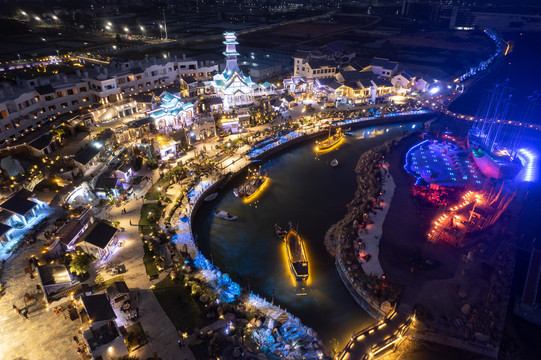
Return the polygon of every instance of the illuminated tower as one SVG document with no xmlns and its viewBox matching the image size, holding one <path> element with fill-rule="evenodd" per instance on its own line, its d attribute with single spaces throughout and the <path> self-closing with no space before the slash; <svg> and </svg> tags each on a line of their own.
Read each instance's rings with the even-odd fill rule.
<svg viewBox="0 0 541 360">
<path fill-rule="evenodd" d="M 236 51 L 236 45 L 238 45 L 237 38 L 234 32 L 224 32 L 225 40 L 223 43 L 226 45 L 226 51 L 222 53 L 226 56 L 226 64 L 225 73 L 229 74 L 235 71 L 240 72 L 237 61 L 237 56 L 241 55 Z"/>
</svg>

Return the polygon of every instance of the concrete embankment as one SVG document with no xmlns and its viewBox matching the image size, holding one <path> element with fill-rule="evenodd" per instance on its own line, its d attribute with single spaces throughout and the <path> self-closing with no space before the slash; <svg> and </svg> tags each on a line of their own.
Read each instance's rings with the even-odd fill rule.
<svg viewBox="0 0 541 360">
<path fill-rule="evenodd" d="M 359 305 L 372 317 L 377 320 L 383 319 L 387 314 L 381 310 L 378 304 L 373 303 L 368 295 L 365 290 L 355 285 L 355 279 L 351 278 L 347 271 L 347 266 L 348 265 L 344 264 L 341 247 L 339 247 L 336 255 L 335 262 L 338 273 L 344 284 L 352 296 Z"/>
<path fill-rule="evenodd" d="M 345 129 L 350 129 L 355 130 L 369 127 L 378 126 L 393 125 L 403 123 L 422 121 L 426 121 L 431 117 L 435 117 L 434 113 L 426 113 L 428 114 L 412 115 L 406 115 L 383 117 L 379 117 L 375 119 L 359 121 L 336 126 Z M 300 136 L 266 151 L 253 159 L 256 160 L 261 160 L 266 159 L 283 151 L 310 140 L 314 140 L 326 136 L 328 133 L 328 129 L 323 130 L 319 130 L 313 133 Z"/>
</svg>

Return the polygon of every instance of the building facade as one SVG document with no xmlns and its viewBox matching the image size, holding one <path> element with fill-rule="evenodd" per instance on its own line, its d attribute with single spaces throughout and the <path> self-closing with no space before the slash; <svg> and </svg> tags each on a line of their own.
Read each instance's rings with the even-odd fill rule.
<svg viewBox="0 0 541 360">
<path fill-rule="evenodd" d="M 81 110 L 95 104 L 107 105 L 112 104 L 119 106 L 118 101 L 122 100 L 129 96 L 180 83 L 180 79 L 187 77 L 192 77 L 196 79 L 209 79 L 214 71 L 218 71 L 218 65 L 210 61 L 202 62 L 184 58 L 180 60 L 176 58 L 170 59 L 148 59 L 142 62 L 115 60 L 107 66 L 96 66 L 92 69 L 78 70 L 71 74 L 55 74 L 51 76 L 32 77 L 28 79 L 18 78 L 16 84 L 0 83 L 0 142 L 4 143 L 9 140 L 14 140 L 43 125 L 50 118 L 62 114 Z M 127 102 L 129 106 L 125 106 L 112 117 L 134 113 L 134 104 Z M 96 115 L 103 117 L 103 112 Z M 116 111 L 116 107 L 111 108 Z"/>
</svg>

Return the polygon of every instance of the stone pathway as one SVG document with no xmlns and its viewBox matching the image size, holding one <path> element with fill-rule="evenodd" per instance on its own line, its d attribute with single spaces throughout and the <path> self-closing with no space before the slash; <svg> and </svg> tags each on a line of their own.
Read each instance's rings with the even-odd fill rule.
<svg viewBox="0 0 541 360">
<path fill-rule="evenodd" d="M 126 267 L 126 272 L 122 274 L 127 285 L 131 291 L 138 291 L 138 298 L 141 324 L 147 335 L 149 343 L 130 354 L 142 359 L 146 359 L 157 355 L 164 360 L 184 359 L 189 360 L 195 359 L 192 352 L 187 347 L 179 348 L 178 343 L 179 337 L 176 329 L 159 303 L 150 287 L 168 275 L 168 271 L 163 272 L 159 278 L 151 281 L 147 276 L 143 260 L 144 252 L 138 226 L 131 226 L 129 221 L 138 222 L 140 210 L 143 203 L 141 197 L 151 186 L 150 182 L 136 193 L 138 200 L 132 199 L 126 204 L 118 207 L 111 207 L 108 212 L 111 219 L 118 220 L 125 231 L 120 233 L 119 240 L 123 241 L 123 245 L 110 261 Z M 102 274 L 106 280 L 114 276 L 100 269 L 96 272 Z M 154 170 L 153 174 L 141 174 L 158 178 L 158 172 Z M 126 214 L 121 213 L 125 207 Z"/>
<path fill-rule="evenodd" d="M 2 277 L 5 287 L 5 293 L 0 299 L 0 358 L 8 360 L 15 359 L 38 359 L 42 360 L 73 359 L 80 359 L 72 336 L 76 335 L 81 339 L 78 330 L 81 325 L 79 319 L 72 321 L 64 318 L 62 314 L 55 315 L 52 311 L 44 309 L 45 304 L 41 294 L 37 294 L 36 287 L 39 283 L 36 270 L 32 280 L 29 275 L 24 273 L 24 267 L 28 265 L 27 257 L 33 254 L 39 254 L 42 244 L 38 242 L 24 249 L 4 264 L 2 271 Z M 16 305 L 20 310 L 25 308 L 23 297 L 26 292 L 36 296 L 41 300 L 28 302 L 28 320 L 16 313 L 12 305 Z"/>
</svg>

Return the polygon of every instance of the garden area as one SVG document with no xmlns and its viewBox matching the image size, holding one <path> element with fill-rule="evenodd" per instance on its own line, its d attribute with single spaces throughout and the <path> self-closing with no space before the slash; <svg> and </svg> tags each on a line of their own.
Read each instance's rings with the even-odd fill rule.
<svg viewBox="0 0 541 360">
<path fill-rule="evenodd" d="M 156 222 L 158 221 L 161 216 L 163 209 L 163 207 L 160 201 L 153 203 L 148 203 L 144 204 L 141 208 L 139 224 L 140 232 L 145 235 L 152 233 L 157 226 Z"/>
<path fill-rule="evenodd" d="M 145 240 L 144 245 L 144 255 L 143 259 L 145 267 L 146 272 L 150 279 L 154 279 L 158 277 L 161 271 L 159 269 L 161 261 L 159 255 L 155 252 L 154 247 L 151 242 Z"/>
<path fill-rule="evenodd" d="M 126 328 L 123 335 L 124 339 L 129 352 L 131 352 L 148 343 L 146 335 L 139 321 L 138 322 Z"/>
<path fill-rule="evenodd" d="M 156 285 L 153 290 L 159 302 L 177 330 L 184 332 L 190 332 L 208 325 L 216 320 L 216 316 L 213 312 L 212 308 L 208 303 L 211 298 L 210 291 L 205 289 L 203 285 L 196 281 L 190 281 L 186 277 L 182 276 L 174 279 L 167 277 Z"/>
</svg>

